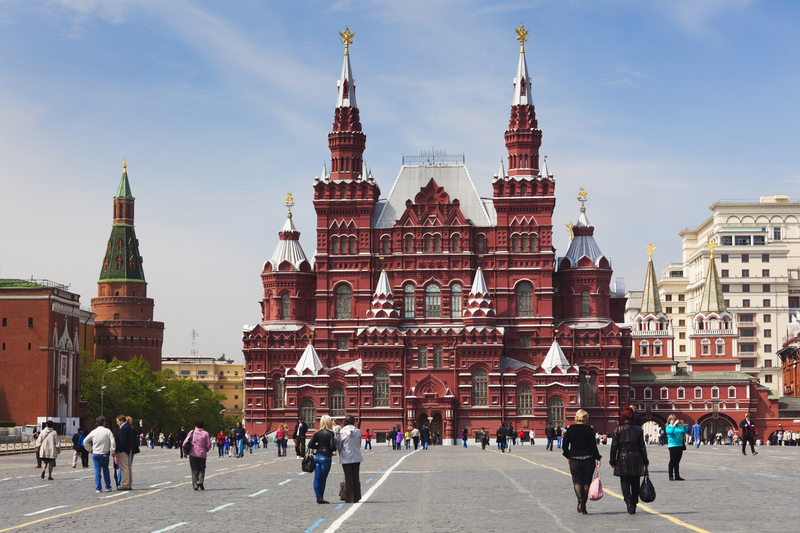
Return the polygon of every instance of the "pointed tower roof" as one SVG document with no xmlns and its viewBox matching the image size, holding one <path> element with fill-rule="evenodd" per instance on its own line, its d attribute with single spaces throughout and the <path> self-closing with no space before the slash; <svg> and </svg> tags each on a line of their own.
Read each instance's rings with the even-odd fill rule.
<svg viewBox="0 0 800 533">
<path fill-rule="evenodd" d="M 547 165 L 547 156 L 544 156 L 543 161 L 542 168 L 540 172 L 540 175 L 542 178 L 549 179 L 552 175 L 549 173 Z"/>
<path fill-rule="evenodd" d="M 315 377 L 322 368 L 323 370 L 323 365 L 313 345 L 310 341 L 295 367 L 295 371 L 299 374 L 302 375 L 305 370 L 310 369 Z"/>
<path fill-rule="evenodd" d="M 528 72 L 525 51 L 525 44 L 529 31 L 524 29 L 524 23 L 520 28 L 515 30 L 517 33 L 517 38 L 520 42 L 520 54 L 516 76 L 514 79 L 514 93 L 512 105 L 533 105 L 531 90 L 531 84 Z"/>
<path fill-rule="evenodd" d="M 640 314 L 644 316 L 648 314 L 658 315 L 662 314 L 662 309 L 657 284 L 657 280 L 652 259 L 652 255 L 656 248 L 651 243 L 646 249 L 649 254 L 649 258 L 645 280 L 642 303 Z"/>
<path fill-rule="evenodd" d="M 272 266 L 272 270 L 278 270 L 280 265 L 287 260 L 292 266 L 292 270 L 299 271 L 302 265 L 307 259 L 299 242 L 300 233 L 293 224 L 291 211 L 291 207 L 294 203 L 291 192 L 286 197 L 287 213 L 287 218 L 279 234 L 280 240 L 272 256 L 268 261 Z"/>
<path fill-rule="evenodd" d="M 376 289 L 373 296 L 382 297 L 393 296 L 387 275 L 385 269 L 381 273 L 379 279 Z"/>
<path fill-rule="evenodd" d="M 699 311 L 703 313 L 707 313 L 712 312 L 721 314 L 727 312 L 720 280 L 717 270 L 714 258 L 714 251 L 717 246 L 716 243 L 710 242 L 706 245 L 711 253 L 709 260 L 709 268 L 704 285 L 702 299 L 701 299 Z"/>
<path fill-rule="evenodd" d="M 345 46 L 344 58 L 341 76 L 337 83 L 338 90 L 337 103 L 336 107 L 357 107 L 355 87 L 355 81 L 353 77 L 349 57 L 349 46 L 352 42 L 353 33 L 346 27 L 344 32 L 339 32 L 341 41 Z"/>
<path fill-rule="evenodd" d="M 489 292 L 481 268 L 477 269 L 469 295 L 466 307 L 463 309 L 462 314 L 465 324 L 473 324 L 477 321 L 484 322 L 488 320 L 494 320 L 496 317 L 496 313 L 492 306 L 492 302 L 489 296 Z"/>
<path fill-rule="evenodd" d="M 488 289 L 486 284 L 485 279 L 482 273 L 482 269 L 479 267 L 474 278 L 471 290 L 470 295 L 484 295 L 488 294 Z"/>
<path fill-rule="evenodd" d="M 125 160 L 123 160 L 123 172 L 121 178 L 115 198 L 133 198 L 127 175 L 127 168 Z"/>
<path fill-rule="evenodd" d="M 559 368 L 563 374 L 571 367 L 563 352 L 555 338 L 542 364 L 542 368 L 549 374 L 551 374 L 555 368 Z"/>
<path fill-rule="evenodd" d="M 500 166 L 497 172 L 494 177 L 497 179 L 503 179 L 506 177 L 506 173 L 503 159 L 501 157 L 500 162 Z"/>
<path fill-rule="evenodd" d="M 599 267 L 600 261 L 604 256 L 593 236 L 595 227 L 589 222 L 586 213 L 585 204 L 582 204 L 581 211 L 578 221 L 573 227 L 573 238 L 567 251 L 565 258 L 569 259 L 570 263 L 573 268 L 577 266 L 580 259 L 585 256 L 591 260 L 594 267 Z M 582 188 L 579 200 L 582 198 L 582 203 L 586 198 Z M 606 258 L 609 263 L 610 268 L 610 260 Z"/>
<path fill-rule="evenodd" d="M 399 312 L 395 309 L 393 295 L 388 277 L 385 270 L 382 270 L 374 292 L 370 308 L 367 312 L 366 317 L 371 326 L 383 325 L 381 326 L 395 326 L 399 321 L 400 317 Z"/>
</svg>

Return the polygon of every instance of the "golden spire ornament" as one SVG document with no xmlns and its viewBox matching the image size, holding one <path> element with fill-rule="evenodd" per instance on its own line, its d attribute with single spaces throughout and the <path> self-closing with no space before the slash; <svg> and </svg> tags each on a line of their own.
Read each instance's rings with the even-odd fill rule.
<svg viewBox="0 0 800 533">
<path fill-rule="evenodd" d="M 645 248 L 649 255 L 650 259 L 651 260 L 652 260 L 652 256 L 653 254 L 656 249 L 657 248 L 653 246 L 652 243 L 648 243 L 650 244 Z"/>
<path fill-rule="evenodd" d="M 529 31 L 524 29 L 524 24 L 521 24 L 520 28 L 516 29 L 515 30 L 517 34 L 516 40 L 520 41 L 521 50 L 520 48 L 521 53 L 524 52 L 524 45 L 527 40 L 527 36 Z"/>
<path fill-rule="evenodd" d="M 286 199 L 285 200 L 287 208 L 287 214 L 291 214 L 291 208 L 294 204 L 292 193 L 287 193 Z"/>
<path fill-rule="evenodd" d="M 579 188 L 579 193 L 577 198 L 582 204 L 581 208 L 584 209 L 585 207 L 584 203 L 587 201 L 587 196 L 588 198 L 587 192 L 583 189 L 585 188 Z"/>
<path fill-rule="evenodd" d="M 345 50 L 344 55 L 349 55 L 349 46 L 354 41 L 352 40 L 354 33 L 349 31 L 349 27 L 346 27 L 344 32 L 339 32 L 340 38 L 341 43 L 345 45 Z"/>
<path fill-rule="evenodd" d="M 570 221 L 566 226 L 569 236 L 570 241 L 574 240 L 573 239 L 573 223 L 570 219 Z"/>
<path fill-rule="evenodd" d="M 122 162 L 123 166 L 123 170 L 126 171 L 127 167 L 126 163 L 126 159 L 123 159 Z"/>
<path fill-rule="evenodd" d="M 706 244 L 706 246 L 709 250 L 711 254 L 711 258 L 712 260 L 714 256 L 714 252 L 718 245 L 715 242 L 711 241 Z"/>
</svg>

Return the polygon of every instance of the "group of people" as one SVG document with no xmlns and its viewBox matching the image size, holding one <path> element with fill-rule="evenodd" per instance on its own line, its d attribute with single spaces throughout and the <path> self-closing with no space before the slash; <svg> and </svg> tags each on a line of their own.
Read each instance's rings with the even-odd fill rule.
<svg viewBox="0 0 800 533">
<path fill-rule="evenodd" d="M 431 432 L 427 425 L 423 425 L 422 429 L 414 427 L 407 428 L 405 432 L 396 428 L 392 428 L 387 434 L 386 439 L 392 446 L 392 450 L 402 450 L 405 442 L 405 449 L 410 449 L 413 441 L 413 447 L 415 451 L 421 446 L 423 450 L 427 450 L 431 442 Z M 368 429 L 368 434 L 372 440 Z M 371 443 L 368 445 L 371 447 Z"/>
<path fill-rule="evenodd" d="M 355 425 L 355 418 L 351 415 L 347 415 L 344 419 L 344 426 L 334 426 L 333 421 L 329 415 L 323 415 L 320 420 L 320 429 L 314 433 L 308 443 L 308 448 L 314 453 L 315 471 L 313 485 L 317 503 L 322 504 L 330 503 L 324 497 L 327 479 L 331 468 L 333 454 L 338 454 L 340 463 L 343 469 L 345 479 L 344 496 L 345 503 L 355 503 L 361 500 L 361 489 L 359 475 L 360 464 L 363 460 L 361 452 L 361 432 Z M 306 439 L 301 439 L 304 444 Z"/>
</svg>

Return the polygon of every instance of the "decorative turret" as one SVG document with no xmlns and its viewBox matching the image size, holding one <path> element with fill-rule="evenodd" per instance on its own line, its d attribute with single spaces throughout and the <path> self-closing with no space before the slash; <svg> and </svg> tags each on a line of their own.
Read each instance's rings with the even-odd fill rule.
<svg viewBox="0 0 800 533">
<path fill-rule="evenodd" d="M 338 81 L 337 103 L 332 132 L 328 135 L 329 147 L 331 151 L 331 171 L 330 180 L 341 180 L 368 179 L 362 172 L 363 164 L 363 153 L 365 148 L 366 136 L 362 131 L 356 99 L 356 85 L 352 73 L 349 56 L 349 46 L 352 42 L 354 34 L 346 27 L 344 32 L 339 32 L 341 41 L 345 46 L 344 58 L 341 77 Z"/>
<path fill-rule="evenodd" d="M 558 369 L 562 374 L 568 372 L 570 365 L 558 342 L 554 339 L 552 344 L 541 366 L 542 369 L 548 374 L 552 374 L 555 369 Z"/>
<path fill-rule="evenodd" d="M 717 314 L 727 313 L 724 297 L 714 258 L 714 251 L 717 245 L 711 241 L 707 246 L 711 253 L 710 256 L 708 273 L 705 282 L 699 311 L 702 313 L 719 313 Z"/>
<path fill-rule="evenodd" d="M 467 305 L 462 314 L 465 326 L 478 325 L 486 325 L 493 324 L 496 318 L 496 314 L 493 308 L 488 289 L 481 268 L 477 269 L 468 298 Z"/>
<path fill-rule="evenodd" d="M 659 360 L 664 366 L 672 363 L 674 334 L 670 318 L 662 312 L 660 299 L 652 256 L 656 248 L 651 243 L 646 247 L 649 257 L 640 312 L 634 320 L 634 327 L 632 332 L 633 342 L 633 357 L 638 360 L 650 358 L 651 364 L 657 364 Z"/>
<path fill-rule="evenodd" d="M 656 316 L 663 314 L 658 290 L 657 281 L 652 256 L 656 248 L 650 243 L 646 249 L 649 255 L 649 259 L 645 279 L 642 302 L 640 313 L 643 317 L 649 314 Z"/>
<path fill-rule="evenodd" d="M 382 270 L 374 293 L 370 308 L 367 312 L 366 316 L 368 323 L 372 326 L 395 326 L 399 323 L 400 317 L 399 313 L 394 307 L 394 300 L 393 295 L 386 271 Z"/>
<path fill-rule="evenodd" d="M 144 282 L 145 280 L 142 263 L 134 228 L 134 203 L 135 199 L 132 195 L 127 173 L 127 165 L 123 159 L 123 171 L 116 195 L 113 201 L 114 215 L 111 234 L 108 243 L 99 280 L 100 282 L 111 281 Z"/>
<path fill-rule="evenodd" d="M 267 271 L 267 264 L 269 264 L 270 270 L 285 270 L 302 271 L 307 272 L 311 270 L 310 266 L 299 241 L 300 232 L 296 228 L 293 223 L 291 209 L 294 204 L 293 198 L 291 192 L 286 196 L 287 218 L 282 229 L 280 230 L 279 235 L 280 240 L 272 256 L 264 265 L 264 270 Z"/>
<path fill-rule="evenodd" d="M 310 341 L 294 369 L 298 374 L 302 375 L 306 370 L 310 370 L 312 374 L 316 376 L 323 367 L 323 365 L 312 343 Z"/>
</svg>

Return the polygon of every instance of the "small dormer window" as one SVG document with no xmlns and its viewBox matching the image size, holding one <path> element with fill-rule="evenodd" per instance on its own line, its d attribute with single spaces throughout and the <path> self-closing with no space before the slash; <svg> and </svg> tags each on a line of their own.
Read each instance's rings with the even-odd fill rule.
<svg viewBox="0 0 800 533">
<path fill-rule="evenodd" d="M 343 84 L 343 98 L 348 99 L 349 99 L 349 84 L 347 80 L 345 80 Z"/>
<path fill-rule="evenodd" d="M 524 197 L 525 196 L 527 196 L 527 184 L 523 183 L 520 187 L 520 195 Z M 526 162 L 526 169 L 527 167 L 527 155 L 525 156 Z"/>
<path fill-rule="evenodd" d="M 118 239 L 117 247 L 117 251 L 122 251 L 122 247 L 123 243 L 122 243 L 121 239 Z"/>
<path fill-rule="evenodd" d="M 522 96 L 526 96 L 526 81 L 524 77 L 521 80 L 521 86 L 520 95 Z"/>
</svg>

